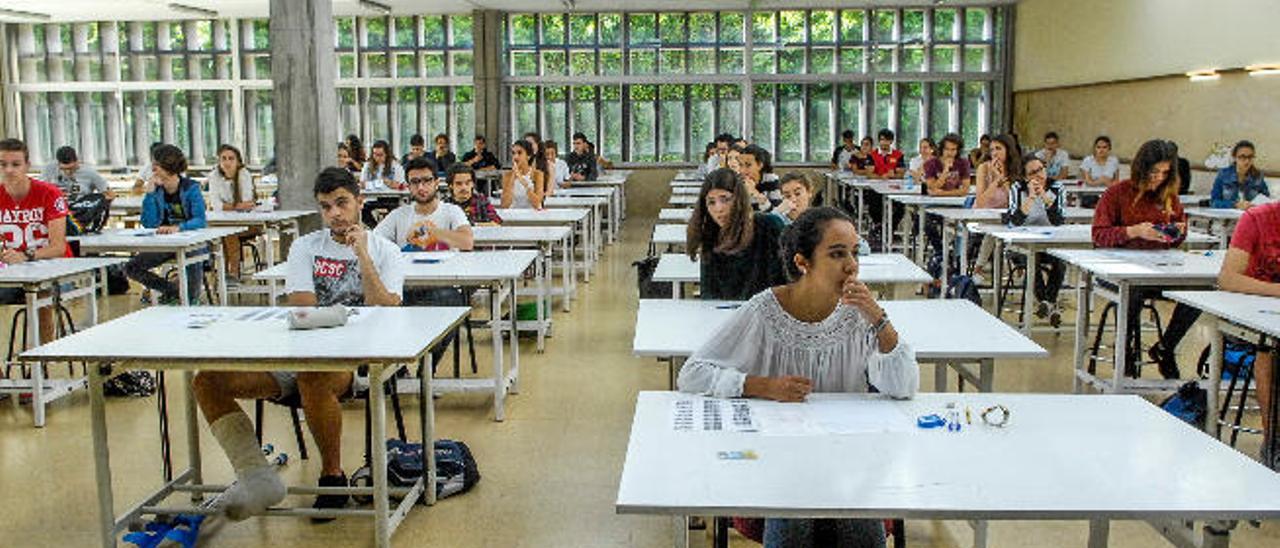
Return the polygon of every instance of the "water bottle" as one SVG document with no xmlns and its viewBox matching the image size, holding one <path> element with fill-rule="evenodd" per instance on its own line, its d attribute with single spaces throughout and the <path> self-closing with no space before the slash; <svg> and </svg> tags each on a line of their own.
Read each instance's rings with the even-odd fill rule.
<svg viewBox="0 0 1280 548">
<path fill-rule="evenodd" d="M 909 191 L 914 189 L 915 184 L 914 179 L 912 173 L 909 172 L 906 174 L 904 188 Z"/>
</svg>

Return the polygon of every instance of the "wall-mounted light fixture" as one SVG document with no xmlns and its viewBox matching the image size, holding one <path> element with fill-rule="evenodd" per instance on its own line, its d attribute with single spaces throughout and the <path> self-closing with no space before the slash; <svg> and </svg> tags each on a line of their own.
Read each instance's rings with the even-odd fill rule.
<svg viewBox="0 0 1280 548">
<path fill-rule="evenodd" d="M 1280 74 L 1280 64 L 1264 64 L 1260 65 L 1251 65 L 1244 68 L 1251 76 L 1261 76 L 1276 75 Z"/>
<path fill-rule="evenodd" d="M 1188 72 L 1186 74 L 1192 82 L 1198 82 L 1218 80 L 1221 76 L 1216 69 L 1206 69 L 1204 70 L 1200 70 Z"/>
</svg>

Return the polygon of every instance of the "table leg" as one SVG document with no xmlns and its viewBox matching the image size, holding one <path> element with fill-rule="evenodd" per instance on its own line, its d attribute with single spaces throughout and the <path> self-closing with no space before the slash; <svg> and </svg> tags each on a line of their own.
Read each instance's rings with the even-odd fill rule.
<svg viewBox="0 0 1280 548">
<path fill-rule="evenodd" d="M 671 282 L 672 286 L 672 299 L 677 300 L 681 298 L 682 283 L 677 280 Z"/>
<path fill-rule="evenodd" d="M 106 266 L 99 269 L 99 273 L 101 280 L 101 285 L 100 289 L 101 293 L 103 313 L 106 317 L 110 318 L 109 281 L 109 270 Z M 95 306 L 93 318 L 96 326 L 97 310 Z"/>
<path fill-rule="evenodd" d="M 949 364 L 945 362 L 935 362 L 934 373 L 935 381 L 934 392 L 945 392 L 947 389 L 947 371 L 949 367 Z"/>
<path fill-rule="evenodd" d="M 941 289 L 939 295 L 940 298 L 945 298 L 949 289 L 949 258 L 951 253 L 953 241 L 948 236 L 948 223 L 944 220 L 941 221 L 940 230 L 942 239 L 941 260 Z"/>
<path fill-rule="evenodd" d="M 421 366 L 419 376 L 420 389 L 418 401 L 420 416 L 421 436 L 426 460 L 425 467 L 424 495 L 427 505 L 434 505 L 436 501 L 436 463 L 434 453 L 434 399 L 431 385 L 433 362 L 428 351 L 420 361 Z M 469 321 L 465 317 L 463 321 Z"/>
<path fill-rule="evenodd" d="M 387 476 L 386 466 L 380 464 L 386 462 L 386 395 L 383 387 L 385 366 L 381 364 L 371 364 L 368 371 L 370 386 L 368 393 L 370 399 L 371 433 L 372 438 L 370 459 L 373 476 L 374 520 L 374 536 L 375 546 L 382 548 L 390 548 L 389 506 Z M 430 393 L 424 393 L 419 398 L 431 398 Z M 424 451 L 433 451 L 432 447 L 424 446 Z M 429 485 L 427 489 L 434 489 L 434 485 Z"/>
<path fill-rule="evenodd" d="M 673 544 L 675 548 L 688 548 L 689 544 L 688 537 L 688 516 L 676 516 L 673 520 L 674 543 Z"/>
<path fill-rule="evenodd" d="M 550 312 L 551 302 L 549 294 L 550 281 L 549 274 L 551 267 L 549 256 L 552 250 L 539 247 L 539 260 L 535 264 L 535 277 L 537 281 L 537 294 L 535 302 L 536 317 L 541 321 Z M 542 352 L 544 345 L 544 325 L 539 325 L 537 331 L 537 351 Z M 512 316 L 513 336 L 518 332 L 515 309 L 513 308 Z M 517 287 L 513 286 L 513 295 Z"/>
<path fill-rule="evenodd" d="M 218 288 L 218 299 L 221 306 L 228 306 L 227 281 L 226 274 L 227 270 L 226 265 L 226 255 L 223 240 L 219 239 L 214 242 L 214 248 L 216 257 L 215 264 L 215 283 Z"/>
<path fill-rule="evenodd" d="M 964 226 L 963 221 L 956 221 L 954 228 L 956 236 L 960 239 L 959 252 L 959 257 L 960 273 L 966 275 L 969 273 L 968 266 L 968 260 L 967 256 L 968 252 L 970 235 L 968 229 Z"/>
<path fill-rule="evenodd" d="M 179 286 L 179 301 L 182 306 L 190 306 L 188 291 L 188 286 L 189 282 L 186 271 L 187 262 L 186 249 L 179 249 L 176 254 L 176 263 L 178 267 L 177 271 Z"/>
<path fill-rule="evenodd" d="M 43 362 L 33 363 L 33 385 L 32 402 L 34 426 L 38 428 L 44 427 L 45 420 L 44 386 L 45 382 Z M 38 291 L 36 287 L 28 287 L 25 292 L 27 324 L 27 334 L 28 340 L 32 341 L 31 347 L 35 348 L 40 346 L 39 316 L 37 303 Z M 18 398 L 15 394 L 14 398 L 16 402 Z M 57 314 L 55 309 L 54 314 L 55 319 Z"/>
<path fill-rule="evenodd" d="M 992 285 L 994 293 L 992 301 L 994 304 L 993 315 L 1000 319 L 1003 309 L 1003 292 L 1001 288 L 1003 281 L 1004 259 L 1004 241 L 997 239 L 994 242 L 992 280 Z M 989 234 L 984 237 L 990 238 L 994 237 Z"/>
<path fill-rule="evenodd" d="M 202 459 L 200 447 L 200 430 L 198 409 L 193 386 L 194 372 L 189 370 L 183 370 L 181 377 L 184 384 L 185 401 L 185 414 L 187 425 L 188 462 L 192 473 L 191 483 L 197 485 L 202 484 Z M 201 496 L 197 491 L 192 493 L 193 500 L 200 500 Z"/>
<path fill-rule="evenodd" d="M 925 265 L 925 249 L 928 243 L 925 231 L 926 221 L 925 208 L 922 206 L 916 206 L 914 209 L 918 222 L 918 232 L 914 241 L 916 249 L 916 261 L 918 265 Z"/>
<path fill-rule="evenodd" d="M 1108 544 L 1109 532 L 1109 520 L 1101 519 L 1097 519 L 1089 521 L 1089 531 L 1088 548 L 1106 548 Z"/>
<path fill-rule="evenodd" d="M 493 372 L 495 379 L 495 422 L 504 420 L 503 409 L 503 389 L 505 372 L 503 361 L 503 333 L 501 316 L 503 312 L 503 283 L 499 280 L 493 287 L 490 302 L 490 311 L 492 332 L 491 339 L 493 358 Z M 517 337 L 517 330 L 516 313 L 513 306 L 511 318 L 511 334 L 513 338 Z M 518 278 L 511 280 L 510 297 L 514 302 L 518 282 Z"/>
<path fill-rule="evenodd" d="M 1023 309 L 1021 330 L 1024 335 L 1030 336 L 1032 330 L 1036 298 L 1034 289 L 1035 281 L 1038 276 L 1037 253 L 1037 246 L 1032 245 L 1025 247 L 1026 253 L 1024 283 Z"/>
<path fill-rule="evenodd" d="M 864 210 L 864 197 L 862 188 L 856 188 L 857 196 L 857 205 L 858 209 L 857 214 L 859 232 L 863 234 L 867 233 L 864 220 L 865 213 Z"/>
<path fill-rule="evenodd" d="M 892 248 L 895 229 L 892 225 L 892 201 L 884 194 L 878 194 L 882 203 L 882 253 L 888 253 L 892 252 Z"/>
<path fill-rule="evenodd" d="M 994 359 L 987 358 L 980 361 L 979 366 L 979 392 L 988 393 L 994 392 Z"/>
<path fill-rule="evenodd" d="M 572 255 L 572 246 L 571 241 L 566 239 L 560 242 L 562 255 L 562 259 L 564 267 L 561 273 L 562 283 L 564 290 L 564 294 L 562 300 L 562 310 L 565 312 L 570 312 L 571 304 L 571 296 L 574 291 L 573 281 L 574 275 L 574 263 Z"/>
<path fill-rule="evenodd" d="M 1122 281 L 1118 283 L 1116 310 L 1116 321 L 1113 370 L 1113 383 L 1107 392 L 1112 393 L 1118 393 L 1122 391 L 1125 369 L 1125 363 L 1127 351 L 1127 341 L 1129 336 L 1128 327 L 1129 304 L 1132 298 L 1129 285 Z M 1208 415 L 1215 415 L 1212 411 Z"/>
<path fill-rule="evenodd" d="M 511 393 L 519 393 L 519 375 L 520 371 L 518 337 L 518 329 L 511 332 L 510 346 L 511 358 L 511 368 L 513 380 L 510 389 Z M 516 280 L 513 280 L 512 290 L 510 299 L 512 315 L 515 316 L 517 309 L 518 302 L 515 289 Z M 540 335 L 545 332 L 545 315 L 539 318 L 544 323 L 538 327 Z M 503 389 L 504 401 L 507 390 L 505 373 L 501 379 Z M 548 313 L 544 309 L 543 314 Z"/>
<path fill-rule="evenodd" d="M 1085 370 L 1087 360 L 1085 354 L 1085 346 L 1089 331 L 1091 301 L 1092 295 L 1092 276 L 1080 269 L 1076 269 L 1078 278 L 1076 294 L 1077 294 L 1077 307 L 1075 324 L 1074 355 L 1074 361 L 1073 388 L 1075 393 L 1080 393 L 1083 387 L 1079 373 Z"/>
<path fill-rule="evenodd" d="M 269 268 L 275 264 L 275 242 L 280 240 L 279 232 L 277 227 L 271 226 L 264 230 L 264 238 L 265 248 L 264 253 L 266 264 L 266 268 Z"/>
<path fill-rule="evenodd" d="M 985 520 L 971 520 L 970 524 L 974 534 L 974 540 L 973 544 L 974 548 L 986 548 L 988 544 L 989 532 L 989 522 Z"/>
<path fill-rule="evenodd" d="M 92 364 L 89 368 L 89 389 L 91 420 L 91 428 L 98 507 L 98 522 L 102 545 L 107 548 L 115 548 L 115 518 L 112 479 L 105 413 L 105 398 L 103 390 L 105 379 L 104 365 Z"/>
<path fill-rule="evenodd" d="M 1204 430 L 1216 439 L 1220 437 L 1221 427 L 1218 423 L 1219 401 L 1218 403 L 1223 365 L 1224 338 L 1222 328 L 1224 324 L 1221 319 L 1215 319 L 1210 338 L 1209 373 L 1207 381 L 1207 392 L 1206 407 L 1207 411 L 1205 419 Z M 1269 413 L 1268 409 L 1263 409 L 1261 413 Z"/>
</svg>

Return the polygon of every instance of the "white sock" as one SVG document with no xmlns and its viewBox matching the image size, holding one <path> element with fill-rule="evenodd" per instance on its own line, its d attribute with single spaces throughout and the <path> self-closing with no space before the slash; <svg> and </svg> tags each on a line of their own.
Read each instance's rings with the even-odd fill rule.
<svg viewBox="0 0 1280 548">
<path fill-rule="evenodd" d="M 263 512 L 268 508 L 284 499 L 287 490 L 273 468 L 266 460 L 257 441 L 252 422 L 244 412 L 235 412 L 222 417 L 210 424 L 210 429 L 226 454 L 235 471 L 237 479 L 215 502 L 222 507 L 228 518 L 238 521 Z"/>
</svg>

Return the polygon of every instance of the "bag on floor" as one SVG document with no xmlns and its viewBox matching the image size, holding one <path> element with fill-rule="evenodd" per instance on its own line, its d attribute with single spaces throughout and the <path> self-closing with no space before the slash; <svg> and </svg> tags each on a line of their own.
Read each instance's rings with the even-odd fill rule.
<svg viewBox="0 0 1280 548">
<path fill-rule="evenodd" d="M 107 287 L 109 295 L 120 295 L 128 293 L 130 286 L 128 277 L 125 273 L 122 265 L 112 265 L 107 267 Z"/>
<path fill-rule="evenodd" d="M 481 479 L 477 464 L 468 446 L 461 441 L 447 440 L 436 440 L 434 444 L 436 464 L 436 497 L 440 499 L 467 492 Z M 410 487 L 424 474 L 423 447 L 421 443 L 410 443 L 395 439 L 390 439 L 386 441 L 387 447 L 387 469 L 388 485 L 398 487 Z M 350 482 L 352 486 L 372 486 L 372 474 L 366 465 L 352 475 Z M 365 502 L 370 501 L 373 497 L 361 497 Z"/>
<path fill-rule="evenodd" d="M 1161 402 L 1160 407 L 1176 417 L 1197 428 L 1202 428 L 1207 414 L 1207 391 L 1199 386 L 1198 381 L 1190 381 L 1180 386 L 1178 391 Z"/>
<path fill-rule="evenodd" d="M 109 397 L 148 397 L 155 393 L 156 387 L 155 379 L 149 371 L 129 370 L 109 378 L 104 384 L 104 394 Z"/>
<path fill-rule="evenodd" d="M 632 266 L 637 268 L 637 278 L 639 298 L 644 299 L 668 299 L 672 294 L 672 287 L 670 282 L 653 282 L 652 278 L 660 260 L 659 256 L 649 256 L 632 263 Z"/>
<path fill-rule="evenodd" d="M 982 308 L 982 301 L 978 286 L 971 276 L 960 274 L 956 274 L 951 277 L 949 281 L 946 299 L 967 299 Z"/>
</svg>

